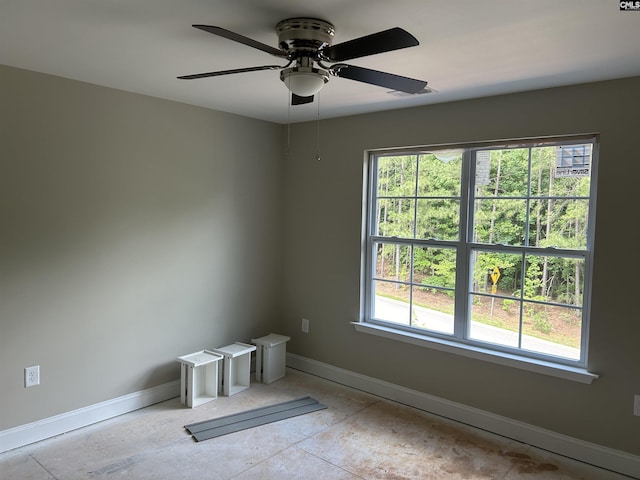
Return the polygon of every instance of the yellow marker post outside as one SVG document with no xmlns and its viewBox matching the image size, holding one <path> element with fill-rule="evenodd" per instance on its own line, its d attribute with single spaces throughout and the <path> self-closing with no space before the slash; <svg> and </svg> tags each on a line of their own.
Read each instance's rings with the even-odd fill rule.
<svg viewBox="0 0 640 480">
<path fill-rule="evenodd" d="M 500 270 L 498 266 L 495 266 L 493 270 L 490 275 L 491 275 L 492 282 L 495 287 L 501 275 Z"/>
<path fill-rule="evenodd" d="M 497 283 L 501 275 L 501 274 L 500 270 L 498 266 L 495 266 L 490 275 L 491 276 L 492 284 L 491 293 L 496 295 L 497 291 Z M 493 312 L 495 297 L 491 297 L 491 310 L 490 314 L 491 320 L 493 316 Z"/>
<path fill-rule="evenodd" d="M 492 284 L 491 293 L 496 295 L 497 291 L 497 283 L 501 275 L 500 270 L 498 266 L 495 266 L 493 270 L 490 275 L 491 276 Z"/>
</svg>

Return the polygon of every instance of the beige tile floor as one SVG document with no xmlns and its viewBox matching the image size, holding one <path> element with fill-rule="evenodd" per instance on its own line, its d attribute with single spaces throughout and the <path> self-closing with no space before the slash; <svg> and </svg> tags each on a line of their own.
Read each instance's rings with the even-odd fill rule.
<svg viewBox="0 0 640 480">
<path fill-rule="evenodd" d="M 251 388 L 231 397 L 222 397 L 194 409 L 184 408 L 177 398 L 0 455 L 0 478 L 26 480 L 125 479 L 215 480 L 224 479 L 322 480 L 395 479 L 459 479 L 610 480 L 627 478 L 392 402 L 288 368 L 286 377 L 269 385 L 253 383 Z M 197 443 L 184 429 L 184 425 L 301 397 L 310 395 L 329 407 L 324 410 Z"/>
</svg>

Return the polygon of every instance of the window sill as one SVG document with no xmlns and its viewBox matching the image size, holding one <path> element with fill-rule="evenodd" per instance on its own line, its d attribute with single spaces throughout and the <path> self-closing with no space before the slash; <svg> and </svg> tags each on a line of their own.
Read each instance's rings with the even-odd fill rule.
<svg viewBox="0 0 640 480">
<path fill-rule="evenodd" d="M 591 384 L 593 380 L 597 379 L 598 375 L 587 371 L 587 370 L 546 361 L 522 357 L 506 353 L 494 351 L 475 346 L 465 345 L 433 337 L 398 330 L 388 327 L 362 322 L 351 322 L 358 332 L 366 333 L 398 341 L 434 349 L 492 363 L 565 379 L 586 384 Z"/>
</svg>

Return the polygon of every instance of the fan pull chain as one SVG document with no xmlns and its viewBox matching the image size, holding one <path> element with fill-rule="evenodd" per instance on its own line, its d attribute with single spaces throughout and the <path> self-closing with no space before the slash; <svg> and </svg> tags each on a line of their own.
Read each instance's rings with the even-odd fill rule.
<svg viewBox="0 0 640 480">
<path fill-rule="evenodd" d="M 290 154 L 290 140 L 291 120 L 290 121 L 291 114 L 290 116 L 291 110 L 291 103 L 289 91 L 287 89 L 287 103 L 288 107 L 287 118 L 287 156 L 291 155 Z"/>
<path fill-rule="evenodd" d="M 321 160 L 320 151 L 320 93 L 319 91 L 316 95 L 317 107 L 317 143 L 316 160 L 319 161 Z"/>
</svg>

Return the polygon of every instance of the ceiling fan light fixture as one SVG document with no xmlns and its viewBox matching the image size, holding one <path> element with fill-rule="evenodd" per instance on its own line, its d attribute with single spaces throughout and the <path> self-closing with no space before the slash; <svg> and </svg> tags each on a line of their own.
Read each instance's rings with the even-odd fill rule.
<svg viewBox="0 0 640 480">
<path fill-rule="evenodd" d="M 325 70 L 317 68 L 298 66 L 288 68 L 281 71 L 280 78 L 291 92 L 301 97 L 309 97 L 317 94 L 329 80 L 329 73 Z"/>
</svg>

